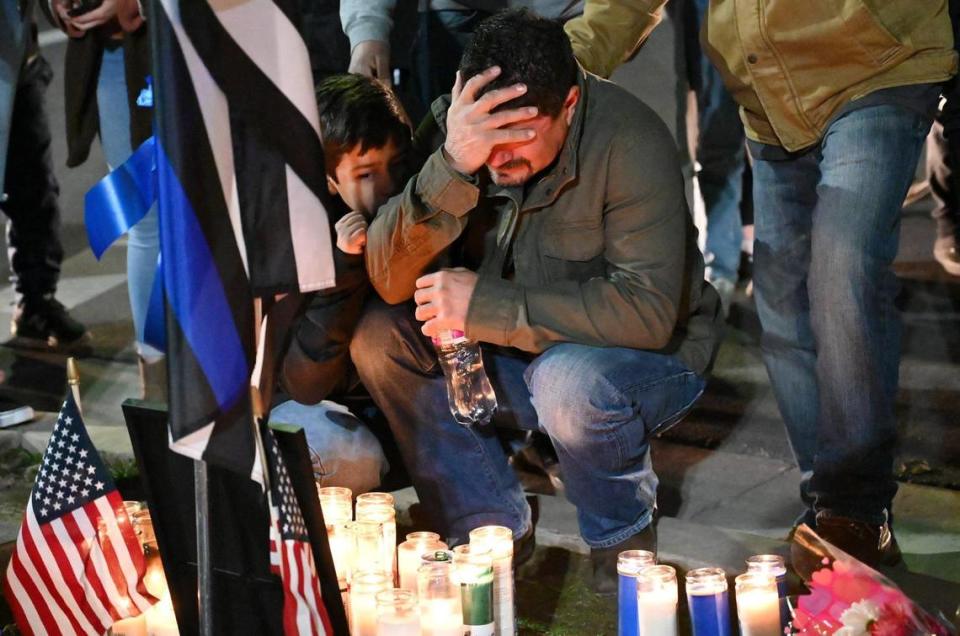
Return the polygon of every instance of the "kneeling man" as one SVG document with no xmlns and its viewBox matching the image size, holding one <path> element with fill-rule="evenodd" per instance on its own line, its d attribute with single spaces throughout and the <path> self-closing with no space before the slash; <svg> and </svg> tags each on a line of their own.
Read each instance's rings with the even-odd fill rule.
<svg viewBox="0 0 960 636">
<path fill-rule="evenodd" d="M 387 416 L 421 500 L 454 544 L 466 541 L 470 529 L 485 524 L 507 525 L 520 540 L 532 532 L 531 513 L 492 424 L 472 427 L 457 425 L 448 409 L 445 384 L 429 337 L 443 330 L 461 330 L 482 344 L 485 364 L 498 397 L 502 417 L 548 435 L 556 448 L 567 496 L 577 508 L 581 534 L 592 550 L 596 586 L 606 592 L 615 583 L 615 555 L 622 549 L 655 547 L 653 520 L 657 481 L 650 462 L 648 437 L 680 420 L 704 389 L 704 376 L 715 354 L 722 317 L 717 293 L 703 280 L 703 264 L 687 208 L 676 149 L 667 129 L 651 110 L 624 90 L 579 70 L 562 26 L 522 10 L 499 13 L 479 26 L 463 57 L 452 95 L 434 102 L 435 150 L 402 193 L 380 208 L 368 231 L 366 261 L 371 282 L 386 302 L 369 306 L 352 341 L 351 354 L 366 387 Z"/>
</svg>

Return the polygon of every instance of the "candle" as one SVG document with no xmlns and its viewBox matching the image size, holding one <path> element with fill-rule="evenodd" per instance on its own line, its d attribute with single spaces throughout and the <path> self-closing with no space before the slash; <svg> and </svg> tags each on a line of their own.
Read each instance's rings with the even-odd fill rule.
<svg viewBox="0 0 960 636">
<path fill-rule="evenodd" d="M 381 572 L 366 572 L 355 574 L 351 581 L 350 600 L 350 636 L 377 636 L 377 612 L 376 597 L 379 592 L 390 589 L 390 583 L 386 575 Z"/>
<path fill-rule="evenodd" d="M 159 599 L 168 595 L 168 588 L 161 560 L 158 553 L 154 553 L 146 558 L 146 561 L 143 582 L 145 589 L 153 596 Z"/>
<path fill-rule="evenodd" d="M 377 613 L 377 636 L 420 636 L 420 619 L 415 595 L 408 590 L 393 589 L 379 592 L 376 597 Z"/>
<path fill-rule="evenodd" d="M 495 630 L 496 636 L 514 636 L 516 629 L 514 597 L 513 560 L 513 533 L 511 529 L 503 526 L 484 526 L 473 530 L 469 534 L 470 544 L 488 547 L 493 558 L 493 586 Z"/>
<path fill-rule="evenodd" d="M 460 586 L 462 613 L 464 630 L 472 636 L 495 636 L 493 600 L 493 560 L 489 549 L 485 546 L 467 544 L 454 547 L 454 579 Z"/>
<path fill-rule="evenodd" d="M 325 524 L 329 527 L 332 524 L 351 521 L 353 519 L 352 504 L 352 493 L 349 488 L 339 487 L 318 487 L 318 495 Z"/>
<path fill-rule="evenodd" d="M 719 568 L 702 568 L 689 571 L 686 576 L 686 590 L 692 627 L 693 636 L 731 636 L 730 625 L 728 587 L 725 572 Z"/>
<path fill-rule="evenodd" d="M 386 562 L 383 547 L 383 525 L 377 522 L 367 521 L 355 521 L 351 523 L 354 546 L 352 569 L 352 576 L 362 572 L 380 572 L 389 575 L 390 569 Z"/>
<path fill-rule="evenodd" d="M 775 578 L 765 573 L 752 572 L 738 575 L 735 580 L 737 608 L 737 612 L 742 636 L 779 636 L 781 632 L 779 601 Z"/>
<path fill-rule="evenodd" d="M 463 630 L 460 593 L 452 578 L 452 553 L 448 551 L 438 551 L 423 556 L 423 564 L 418 572 L 418 592 L 423 636 L 462 636 Z"/>
<path fill-rule="evenodd" d="M 353 568 L 354 544 L 353 522 L 339 522 L 327 526 L 329 545 L 341 591 L 346 590 Z"/>
<path fill-rule="evenodd" d="M 166 596 L 145 612 L 144 615 L 147 636 L 179 636 L 179 632 L 173 607 L 169 596 Z"/>
<path fill-rule="evenodd" d="M 655 565 L 641 569 L 637 576 L 637 601 L 639 632 L 642 636 L 677 636 L 677 610 L 678 594 L 676 574 L 674 567 L 663 565 Z"/>
<path fill-rule="evenodd" d="M 114 623 L 108 632 L 110 636 L 147 636 L 147 631 L 145 617 L 142 613 L 140 616 L 123 619 Z"/>
<path fill-rule="evenodd" d="M 411 591 L 415 596 L 417 592 L 417 571 L 420 567 L 422 555 L 428 552 L 433 552 L 437 550 L 446 550 L 447 545 L 440 540 L 440 536 L 436 533 L 430 532 L 415 532 L 406 535 L 406 540 L 398 546 L 399 588 Z"/>
<path fill-rule="evenodd" d="M 124 618 L 115 622 L 108 631 L 108 636 L 147 636 L 145 617 L 142 613 L 136 616 Z M 121 604 L 118 608 L 121 614 L 129 614 L 132 608 L 132 603 L 128 598 L 124 597 Z"/>
<path fill-rule="evenodd" d="M 778 555 L 768 554 L 762 554 L 749 557 L 746 561 L 747 573 L 754 572 L 765 573 L 774 577 L 777 585 L 780 612 L 781 628 L 784 629 L 788 627 L 792 619 L 792 615 L 789 605 L 786 580 L 786 569 L 784 558 Z"/>
<path fill-rule="evenodd" d="M 368 505 L 362 508 L 358 506 L 356 513 L 357 523 L 369 522 L 380 525 L 378 548 L 380 555 L 378 560 L 393 583 L 396 579 L 396 530 L 395 511 L 393 507 L 382 505 Z"/>
<path fill-rule="evenodd" d="M 381 560 L 394 583 L 396 579 L 397 570 L 396 559 L 396 527 L 394 501 L 393 496 L 387 493 L 370 492 L 358 496 L 356 508 L 356 520 L 380 523 L 382 527 L 381 552 L 383 556 Z"/>
<path fill-rule="evenodd" d="M 642 550 L 629 550 L 618 553 L 617 567 L 619 578 L 618 601 L 618 636 L 638 636 L 637 584 L 636 577 L 641 569 L 655 565 L 655 556 L 653 552 Z"/>
<path fill-rule="evenodd" d="M 114 623 L 108 632 L 109 636 L 147 636 L 145 616 L 141 613 L 139 616 L 122 619 Z"/>
</svg>

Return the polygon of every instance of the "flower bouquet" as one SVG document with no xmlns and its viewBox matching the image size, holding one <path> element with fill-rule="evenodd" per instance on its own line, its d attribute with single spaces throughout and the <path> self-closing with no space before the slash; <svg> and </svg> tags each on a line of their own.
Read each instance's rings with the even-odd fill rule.
<svg viewBox="0 0 960 636">
<path fill-rule="evenodd" d="M 803 524 L 794 535 L 794 567 L 810 589 L 810 594 L 799 597 L 793 614 L 792 633 L 808 636 L 831 634 L 842 636 L 949 636 L 957 633 L 953 628 L 930 615 L 912 601 L 892 582 L 878 572 L 823 540 L 810 528 Z"/>
</svg>

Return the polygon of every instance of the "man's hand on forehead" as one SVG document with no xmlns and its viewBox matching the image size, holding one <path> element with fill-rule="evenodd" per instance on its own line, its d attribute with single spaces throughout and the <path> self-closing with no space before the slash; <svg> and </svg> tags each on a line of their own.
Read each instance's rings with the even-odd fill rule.
<svg viewBox="0 0 960 636">
<path fill-rule="evenodd" d="M 447 114 L 447 134 L 443 149 L 450 165 L 460 173 L 468 175 L 475 173 L 483 166 L 495 146 L 529 142 L 536 136 L 535 130 L 523 127 L 505 128 L 510 125 L 537 117 L 538 108 L 531 106 L 496 111 L 497 107 L 524 94 L 527 87 L 521 83 L 491 90 L 478 97 L 482 89 L 500 75 L 501 69 L 495 66 L 471 78 L 464 83 L 459 71 L 451 94 L 452 102 Z"/>
</svg>

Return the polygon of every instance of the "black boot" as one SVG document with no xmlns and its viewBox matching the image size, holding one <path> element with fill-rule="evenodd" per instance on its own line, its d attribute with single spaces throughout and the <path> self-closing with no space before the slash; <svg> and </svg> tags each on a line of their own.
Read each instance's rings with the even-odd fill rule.
<svg viewBox="0 0 960 636">
<path fill-rule="evenodd" d="M 66 308 L 50 294 L 40 296 L 24 296 L 17 305 L 14 311 L 10 330 L 15 339 L 15 343 L 23 346 L 43 348 L 54 348 L 70 350 L 82 345 L 89 345 L 89 336 L 84 325 L 70 316 Z"/>
<path fill-rule="evenodd" d="M 590 556 L 593 570 L 593 590 L 599 595 L 614 595 L 618 589 L 618 583 L 617 562 L 619 553 L 628 550 L 646 550 L 656 554 L 657 548 L 657 540 L 656 531 L 653 521 L 645 529 L 620 543 L 607 548 L 596 549 L 592 548 Z"/>
</svg>

